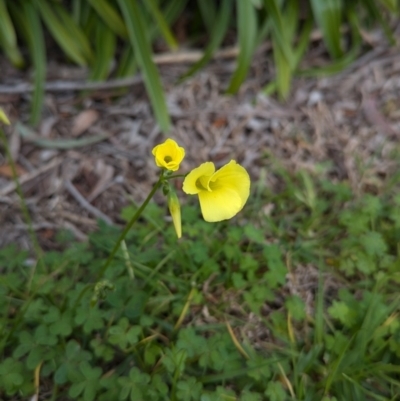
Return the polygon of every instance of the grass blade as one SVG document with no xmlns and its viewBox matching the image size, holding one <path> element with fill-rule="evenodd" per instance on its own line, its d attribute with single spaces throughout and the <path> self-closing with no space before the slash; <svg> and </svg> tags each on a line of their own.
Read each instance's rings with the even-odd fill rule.
<svg viewBox="0 0 400 401">
<path fill-rule="evenodd" d="M 179 47 L 177 41 L 171 31 L 165 18 L 154 0 L 146 0 L 145 4 L 149 10 L 157 24 L 159 29 L 167 44 L 171 50 L 175 50 Z"/>
<path fill-rule="evenodd" d="M 207 30 L 207 31 L 211 33 L 215 24 L 215 17 L 217 13 L 217 11 L 216 6 L 214 2 L 209 2 L 202 0 L 198 0 L 197 3 L 202 19 L 203 22 Z"/>
<path fill-rule="evenodd" d="M 356 58 L 360 52 L 362 44 L 361 35 L 360 37 L 359 30 L 360 30 L 358 18 L 355 10 L 348 9 L 347 16 L 351 29 L 352 35 L 352 46 L 350 50 L 347 54 L 343 56 L 329 65 L 324 67 L 314 68 L 304 70 L 300 71 L 297 71 L 297 75 L 302 76 L 315 76 L 320 77 L 332 75 L 338 73 L 351 64 Z"/>
<path fill-rule="evenodd" d="M 45 0 L 35 0 L 35 5 L 43 20 L 53 37 L 66 54 L 70 58 L 79 65 L 86 66 L 92 57 L 92 53 L 90 50 L 90 54 L 86 54 L 82 49 L 89 46 L 86 37 L 82 32 L 78 36 L 74 35 L 79 28 L 74 23 L 70 16 L 64 16 L 62 22 L 59 17 Z M 78 43 L 83 37 L 86 44 Z"/>
<path fill-rule="evenodd" d="M 395 0 L 380 0 L 383 5 L 390 11 L 394 13 L 396 13 L 399 11 L 398 2 Z"/>
<path fill-rule="evenodd" d="M 203 57 L 191 66 L 187 72 L 186 72 L 180 77 L 178 82 L 182 82 L 182 81 L 195 73 L 206 65 L 210 61 L 212 57 L 214 52 L 219 48 L 225 36 L 230 20 L 231 0 L 224 0 L 222 4 L 211 33 L 211 40 L 209 44 L 205 50 Z"/>
<path fill-rule="evenodd" d="M 311 5 L 315 19 L 323 35 L 324 41 L 331 56 L 336 59 L 342 56 L 343 53 L 340 42 L 341 38 L 340 31 L 342 11 L 342 5 L 341 0 L 311 0 Z"/>
<path fill-rule="evenodd" d="M 180 15 L 181 16 L 187 4 L 188 0 L 171 0 L 173 1 L 168 1 L 168 2 L 163 10 L 163 14 L 166 20 L 170 25 L 174 23 L 177 19 Z"/>
<path fill-rule="evenodd" d="M 87 0 L 93 8 L 103 20 L 105 24 L 107 24 L 112 31 L 119 36 L 124 39 L 128 37 L 128 33 L 125 25 L 123 20 L 113 6 L 106 0 Z"/>
<path fill-rule="evenodd" d="M 155 65 L 152 59 L 152 55 L 151 48 L 145 33 L 146 31 L 143 21 L 142 14 L 136 0 L 132 0 L 128 2 L 122 0 L 118 0 L 119 5 L 123 15 L 128 31 L 130 40 L 134 49 L 138 63 L 141 69 L 143 76 L 145 85 L 149 95 L 156 117 L 161 129 L 165 132 L 169 131 L 170 127 L 170 121 L 159 74 Z"/>
<path fill-rule="evenodd" d="M 227 93 L 232 94 L 236 93 L 246 76 L 251 63 L 257 37 L 257 19 L 256 12 L 252 3 L 248 1 L 238 0 L 236 1 L 237 7 L 238 30 L 240 53 L 237 62 L 237 67 L 232 77 L 227 90 Z"/>
<path fill-rule="evenodd" d="M 137 70 L 137 62 L 136 62 L 132 48 L 130 44 L 127 44 L 124 49 L 120 58 L 118 62 L 118 66 L 116 71 L 115 74 L 116 77 L 126 77 L 131 76 L 135 74 Z"/>
<path fill-rule="evenodd" d="M 282 14 L 278 4 L 277 0 L 264 0 L 264 4 L 267 11 L 270 15 L 272 23 L 272 35 L 276 42 L 279 47 L 283 57 L 285 57 L 287 63 L 292 69 L 294 66 L 294 58 L 292 54 L 291 43 L 295 30 L 292 26 L 292 18 L 288 18 L 285 20 Z"/>
<path fill-rule="evenodd" d="M 15 66 L 19 68 L 24 65 L 24 60 L 18 48 L 17 43 L 16 33 L 5 3 L 4 0 L 0 0 L 0 46 L 4 48 L 5 53 L 9 59 Z"/>
<path fill-rule="evenodd" d="M 90 79 L 94 81 L 98 81 L 105 80 L 108 76 L 110 71 L 111 63 L 113 57 L 115 52 L 116 44 L 116 37 L 114 33 L 103 21 L 99 19 L 96 25 L 96 54 L 95 58 L 94 67 L 91 72 Z"/>
<path fill-rule="evenodd" d="M 265 8 L 270 16 L 272 29 L 272 34 L 273 52 L 276 69 L 276 87 L 279 94 L 282 99 L 285 99 L 290 89 L 290 85 L 295 64 L 293 54 L 293 50 L 291 44 L 292 38 L 296 30 L 297 22 L 296 14 L 298 14 L 296 7 L 291 7 L 285 18 L 283 16 L 278 3 L 277 0 L 265 0 L 264 2 Z M 291 1 L 289 5 L 294 4 Z"/>
<path fill-rule="evenodd" d="M 388 22 L 382 14 L 381 10 L 374 0 L 364 0 L 364 3 L 371 16 L 373 19 L 377 19 L 381 25 L 384 31 L 386 36 L 392 45 L 395 44 L 396 41 L 394 37 L 391 29 L 388 23 Z"/>
<path fill-rule="evenodd" d="M 56 3 L 54 5 L 54 9 L 59 19 L 69 34 L 74 40 L 80 48 L 83 55 L 89 62 L 93 60 L 93 53 L 88 39 L 83 31 L 73 20 L 66 10 L 60 5 Z"/>
<path fill-rule="evenodd" d="M 282 99 L 285 99 L 290 89 L 290 85 L 292 77 L 291 67 L 277 40 L 274 37 L 273 42 L 273 53 L 276 70 L 277 91 Z"/>
<path fill-rule="evenodd" d="M 310 42 L 310 38 L 313 26 L 313 23 L 312 18 L 309 18 L 304 24 L 303 28 L 301 32 L 298 40 L 297 47 L 294 51 L 294 63 L 296 67 L 297 68 L 309 46 Z"/>
<path fill-rule="evenodd" d="M 34 87 L 30 123 L 34 125 L 38 124 L 40 119 L 44 96 L 44 85 L 46 74 L 46 52 L 43 31 L 38 12 L 30 2 L 23 1 L 21 5 L 26 23 L 25 25 L 27 33 L 26 38 L 35 70 L 34 79 Z"/>
</svg>

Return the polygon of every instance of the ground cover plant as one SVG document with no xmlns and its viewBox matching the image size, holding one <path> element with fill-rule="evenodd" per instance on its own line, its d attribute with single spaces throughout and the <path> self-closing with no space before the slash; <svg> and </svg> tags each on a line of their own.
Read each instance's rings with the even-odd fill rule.
<svg viewBox="0 0 400 401">
<path fill-rule="evenodd" d="M 226 89 L 228 93 L 236 93 L 247 75 L 256 48 L 268 40 L 271 45 L 276 72 L 275 79 L 264 89 L 269 93 L 276 92 L 284 99 L 288 94 L 293 74 L 312 75 L 338 72 L 355 59 L 370 41 L 363 31 L 378 23 L 382 26 L 389 41 L 395 43 L 391 21 L 399 15 L 399 4 L 394 0 L 361 0 L 353 1 L 331 0 L 248 0 L 199 1 L 189 0 L 80 0 L 64 1 L 42 0 L 0 0 L 0 48 L 11 62 L 19 68 L 30 63 L 34 66 L 34 93 L 32 105 L 31 122 L 35 124 L 39 122 L 43 101 L 47 64 L 47 55 L 54 52 L 55 48 L 64 55 L 64 60 L 90 69 L 89 80 L 94 81 L 131 76 L 140 69 L 158 124 L 166 133 L 170 128 L 170 119 L 161 82 L 153 53 L 170 53 L 170 60 L 174 60 L 176 51 L 200 48 L 204 51 L 179 79 L 185 79 L 203 68 L 218 49 L 235 46 L 236 66 Z M 312 32 L 317 27 L 331 60 L 331 64 L 316 68 L 303 68 L 300 64 L 306 51 L 314 46 Z M 29 57 L 25 56 L 23 46 L 27 46 Z"/>
<path fill-rule="evenodd" d="M 234 219 L 211 224 L 203 220 L 197 204 L 186 203 L 182 208 L 182 239 L 177 241 L 177 226 L 165 220 L 166 209 L 150 202 L 111 259 L 121 230 L 101 222 L 87 243 L 76 243 L 69 232 L 60 232 L 57 239 L 64 250 L 46 252 L 36 264 L 31 254 L 8 247 L 0 251 L 1 337 L 0 394 L 3 399 L 26 398 L 35 394 L 46 399 L 114 400 L 291 400 L 396 400 L 400 392 L 399 381 L 400 334 L 398 285 L 400 228 L 400 173 L 390 176 L 378 185 L 354 193 L 346 181 L 339 181 L 330 175 L 329 166 L 312 176 L 304 170 L 293 175 L 274 161 L 254 185 L 248 203 Z M 121 212 L 128 223 L 137 215 L 138 208 L 131 206 Z M 266 175 L 278 183 L 274 189 L 266 185 Z M 174 162 L 160 155 L 159 164 Z M 103 276 L 98 279 L 106 261 L 110 261 Z"/>
</svg>

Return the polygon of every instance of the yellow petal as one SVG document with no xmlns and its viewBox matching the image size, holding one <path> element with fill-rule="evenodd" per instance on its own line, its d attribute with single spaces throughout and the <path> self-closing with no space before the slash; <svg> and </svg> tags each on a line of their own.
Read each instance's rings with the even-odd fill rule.
<svg viewBox="0 0 400 401">
<path fill-rule="evenodd" d="M 180 164 L 185 156 L 185 152 L 184 148 L 178 146 L 178 145 L 175 141 L 171 139 L 167 139 L 164 143 L 157 146 L 153 148 L 152 153 L 155 157 L 155 161 L 157 166 L 168 170 L 175 171 L 179 169 Z"/>
<path fill-rule="evenodd" d="M 192 170 L 185 178 L 183 185 L 183 191 L 187 194 L 193 195 L 198 193 L 204 190 L 208 190 L 208 184 L 210 179 L 215 171 L 215 165 L 211 162 L 207 162 L 202 164 L 198 167 Z"/>
<path fill-rule="evenodd" d="M 242 200 L 236 191 L 229 188 L 223 188 L 210 192 L 208 191 L 202 191 L 198 194 L 202 213 L 204 220 L 208 222 L 216 222 L 232 218 L 243 208 Z"/>
<path fill-rule="evenodd" d="M 215 172 L 215 168 L 214 164 L 210 162 L 204 163 L 190 172 L 185 179 L 183 185 L 183 191 L 188 194 L 198 194 L 203 217 L 207 222 L 215 222 L 232 218 L 243 208 L 249 196 L 250 190 L 250 178 L 246 170 L 232 159 L 227 165 Z"/>
<path fill-rule="evenodd" d="M 242 207 L 244 205 L 249 197 L 250 189 L 250 179 L 249 175 L 245 169 L 235 161 L 232 160 L 216 172 L 212 177 L 209 184 L 211 190 L 214 191 L 223 188 L 229 188 L 237 193 L 241 200 Z"/>
</svg>

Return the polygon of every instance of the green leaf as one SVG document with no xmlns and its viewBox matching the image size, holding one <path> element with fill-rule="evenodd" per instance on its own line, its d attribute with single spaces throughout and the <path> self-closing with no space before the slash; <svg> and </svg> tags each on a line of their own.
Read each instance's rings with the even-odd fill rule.
<svg viewBox="0 0 400 401">
<path fill-rule="evenodd" d="M 364 248 L 366 253 L 371 256 L 383 256 L 387 251 L 387 245 L 381 233 L 375 231 L 371 231 L 366 233 L 360 237 L 360 242 Z"/>
<path fill-rule="evenodd" d="M 115 355 L 115 352 L 113 348 L 109 346 L 100 339 L 99 338 L 95 338 L 91 340 L 90 345 L 93 350 L 96 357 L 100 358 L 106 362 L 111 362 Z"/>
<path fill-rule="evenodd" d="M 4 50 L 7 56 L 10 60 L 16 67 L 20 68 L 24 65 L 24 61 L 22 56 L 18 48 L 17 43 L 17 39 L 13 24 L 7 9 L 6 5 L 5 0 L 0 0 L 0 45 Z"/>
<path fill-rule="evenodd" d="M 178 381 L 177 386 L 177 390 L 176 394 L 178 399 L 182 401 L 199 400 L 200 398 L 202 387 L 203 387 L 201 383 L 197 382 L 196 378 L 190 377 L 183 380 Z"/>
<path fill-rule="evenodd" d="M 388 22 L 387 18 L 384 17 L 381 11 L 381 9 L 378 5 L 375 0 L 364 0 L 364 4 L 371 16 L 374 20 L 377 19 L 381 25 L 384 30 L 386 36 L 392 45 L 396 43 L 396 40 L 394 36 L 391 28 Z"/>
<path fill-rule="evenodd" d="M 79 363 L 79 375 L 70 375 L 70 379 L 74 382 L 69 390 L 69 395 L 74 398 L 78 397 L 79 395 L 83 393 L 83 401 L 92 401 L 95 399 L 96 395 L 100 389 L 100 377 L 102 373 L 101 368 L 97 367 L 94 368 L 86 361 Z"/>
<path fill-rule="evenodd" d="M 104 22 L 98 21 L 96 25 L 96 30 L 95 34 L 96 40 L 96 52 L 94 64 L 90 76 L 90 80 L 97 81 L 105 80 L 109 74 L 116 47 L 116 38 L 114 34 Z"/>
<path fill-rule="evenodd" d="M 55 383 L 59 384 L 63 384 L 67 382 L 69 376 L 75 378 L 74 374 L 79 370 L 79 364 L 83 361 L 89 361 L 92 357 L 91 353 L 82 349 L 80 344 L 75 340 L 70 340 L 67 344 L 65 348 L 65 352 L 59 365 L 54 375 L 54 379 Z"/>
<path fill-rule="evenodd" d="M 238 39 L 240 51 L 237 62 L 237 67 L 230 81 L 227 91 L 228 94 L 233 94 L 237 92 L 241 84 L 245 79 L 251 62 L 255 47 L 257 36 L 257 18 L 255 9 L 252 3 L 248 1 L 237 0 L 236 4 L 237 6 L 237 21 Z"/>
<path fill-rule="evenodd" d="M 263 401 L 263 400 L 260 393 L 253 392 L 246 390 L 242 391 L 242 392 L 239 400 L 242 401 Z"/>
<path fill-rule="evenodd" d="M 133 76 L 137 70 L 137 62 L 136 62 L 132 48 L 130 44 L 129 44 L 125 46 L 125 47 L 118 62 L 117 71 L 116 69 L 115 76 L 118 77 L 124 77 Z"/>
<path fill-rule="evenodd" d="M 388 8 L 391 12 L 396 13 L 400 10 L 399 9 L 398 2 L 395 0 L 380 0 L 383 5 Z"/>
<path fill-rule="evenodd" d="M 125 318 L 121 318 L 117 325 L 111 326 L 108 332 L 109 335 L 108 340 L 110 343 L 118 346 L 122 349 L 126 349 L 128 345 L 133 345 L 137 343 L 141 332 L 141 326 L 134 326 L 130 327 L 128 319 L 124 317 Z"/>
<path fill-rule="evenodd" d="M 18 347 L 14 350 L 13 355 L 15 358 L 19 358 L 23 356 L 36 346 L 33 336 L 28 332 L 27 331 L 23 331 L 19 333 L 19 343 Z"/>
<path fill-rule="evenodd" d="M 187 358 L 187 354 L 185 350 L 179 349 L 166 349 L 165 355 L 162 360 L 162 364 L 164 365 L 168 372 L 172 374 L 176 374 L 180 376 L 184 370 L 185 366 L 185 362 Z"/>
<path fill-rule="evenodd" d="M 246 361 L 247 366 L 251 369 L 247 372 L 247 376 L 259 382 L 262 381 L 269 380 L 272 375 L 271 367 L 271 363 L 268 359 L 261 355 L 256 354 L 253 358 Z"/>
<path fill-rule="evenodd" d="M 253 227 L 255 226 L 251 224 L 247 224 L 244 229 L 244 233 L 249 240 L 255 243 L 260 244 L 265 244 L 265 234 L 263 230 L 259 228 Z"/>
<path fill-rule="evenodd" d="M 341 39 L 340 30 L 342 22 L 342 4 L 341 0 L 311 0 L 311 4 L 314 16 L 323 34 L 324 41 L 332 57 L 337 59 L 342 56 L 343 52 L 341 46 Z"/>
<path fill-rule="evenodd" d="M 111 31 L 118 35 L 122 38 L 125 39 L 129 36 L 125 25 L 123 20 L 115 8 L 106 0 L 88 0 L 88 1 L 102 19 L 103 22 L 108 25 Z M 97 27 L 100 25 L 95 26 Z"/>
<path fill-rule="evenodd" d="M 295 295 L 293 296 L 287 297 L 285 301 L 285 305 L 290 314 L 295 320 L 299 321 L 304 320 L 306 316 L 305 307 L 304 301 L 299 297 L 299 296 Z"/>
<path fill-rule="evenodd" d="M 118 0 L 128 31 L 130 40 L 135 51 L 136 57 L 142 73 L 145 85 L 147 90 L 159 125 L 162 131 L 168 132 L 170 128 L 170 120 L 162 87 L 160 78 L 156 67 L 152 59 L 152 53 L 150 45 L 146 36 L 146 28 L 143 23 L 144 19 L 137 0 L 132 0 L 128 2 L 122 0 Z"/>
<path fill-rule="evenodd" d="M 150 377 L 147 373 L 143 373 L 136 367 L 131 369 L 129 373 L 129 377 L 119 377 L 117 382 L 121 385 L 120 399 L 123 400 L 127 399 L 129 396 L 131 401 L 148 401 L 148 393 L 149 387 Z"/>
<path fill-rule="evenodd" d="M 55 9 L 52 8 L 46 0 L 35 0 L 36 8 L 41 15 L 47 27 L 56 41 L 67 55 L 74 61 L 81 66 L 85 66 L 90 62 L 93 57 L 88 40 L 82 31 L 76 25 L 68 14 L 55 3 L 51 3 Z"/>
<path fill-rule="evenodd" d="M 276 288 L 280 284 L 285 284 L 285 278 L 287 273 L 287 269 L 284 263 L 283 263 L 281 251 L 277 245 L 267 245 L 263 251 L 263 255 L 267 262 L 268 272 L 264 274 L 264 277 L 268 283 L 271 288 Z"/>
<path fill-rule="evenodd" d="M 286 401 L 287 397 L 287 394 L 284 389 L 281 383 L 277 381 L 272 381 L 267 384 L 267 388 L 264 394 L 268 399 L 270 401 Z"/>
<path fill-rule="evenodd" d="M 348 326 L 352 326 L 353 322 L 356 317 L 356 313 L 352 310 L 349 307 L 345 302 L 339 301 L 334 301 L 332 305 L 328 308 L 328 312 L 331 317 L 340 321 L 343 325 Z"/>
<path fill-rule="evenodd" d="M 173 51 L 177 49 L 178 45 L 177 41 L 172 33 L 164 16 L 162 12 L 159 8 L 155 0 L 146 0 L 144 3 L 147 7 L 155 20 L 159 29 L 167 44 L 170 48 Z"/>
<path fill-rule="evenodd" d="M 207 30 L 211 34 L 214 24 L 215 26 L 215 21 L 217 12 L 216 5 L 214 2 L 209 2 L 202 0 L 197 0 L 197 2 L 198 8 L 202 18 L 202 20 Z"/>
<path fill-rule="evenodd" d="M 88 304 L 84 303 L 77 309 L 75 319 L 75 323 L 79 325 L 83 325 L 83 329 L 86 334 L 90 334 L 93 331 L 102 328 L 104 324 L 103 319 L 103 315 L 96 305 L 96 307 L 90 307 Z"/>
<path fill-rule="evenodd" d="M 179 337 L 176 344 L 177 349 L 184 350 L 189 358 L 193 358 L 202 354 L 203 350 L 207 345 L 206 339 L 200 335 L 196 334 L 196 332 L 193 328 L 187 327 L 189 328 L 184 328 L 179 331 Z"/>
<path fill-rule="evenodd" d="M 39 16 L 37 11 L 33 6 L 31 2 L 23 1 L 22 3 L 21 18 L 24 18 L 25 36 L 25 40 L 27 41 L 34 68 L 34 87 L 30 123 L 33 125 L 37 125 L 41 117 L 41 113 L 44 99 L 44 90 L 46 74 L 46 52 L 43 31 Z"/>
<path fill-rule="evenodd" d="M 19 389 L 20 389 L 24 379 L 23 375 L 24 371 L 22 363 L 12 358 L 7 358 L 0 362 L 0 389 L 4 390 L 10 395 L 15 393 Z"/>
<path fill-rule="evenodd" d="M 223 0 L 218 14 L 215 19 L 215 22 L 212 26 L 212 30 L 210 34 L 211 39 L 209 43 L 204 51 L 202 58 L 195 63 L 180 77 L 178 81 L 179 83 L 186 79 L 194 74 L 206 65 L 211 59 L 214 53 L 220 46 L 224 38 L 229 24 L 231 12 L 231 0 Z M 207 3 L 201 0 L 200 0 L 199 5 Z"/>
</svg>

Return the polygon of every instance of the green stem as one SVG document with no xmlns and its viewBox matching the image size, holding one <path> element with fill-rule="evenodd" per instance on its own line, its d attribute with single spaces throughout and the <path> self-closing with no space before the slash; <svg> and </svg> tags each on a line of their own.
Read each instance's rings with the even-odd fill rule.
<svg viewBox="0 0 400 401">
<path fill-rule="evenodd" d="M 165 176 L 164 179 L 167 180 L 175 178 L 185 177 L 189 174 L 187 173 L 185 174 L 173 175 L 169 176 Z"/>
<path fill-rule="evenodd" d="M 136 212 L 123 231 L 119 237 L 116 243 L 104 265 L 100 271 L 98 275 L 98 281 L 102 278 L 105 272 L 110 265 L 123 240 L 124 240 L 128 232 L 136 221 L 137 221 L 140 216 L 150 200 L 161 185 L 164 179 L 165 179 L 164 174 L 164 169 L 160 175 L 159 179 L 152 189 L 151 191 L 143 203 Z"/>
<path fill-rule="evenodd" d="M 31 288 L 32 281 L 36 271 L 36 266 L 38 265 L 45 269 L 45 266 L 42 258 L 43 256 L 43 251 L 40 246 L 38 240 L 34 231 L 31 217 L 26 203 L 24 197 L 19 181 L 15 163 L 11 154 L 8 144 L 6 136 L 3 130 L 0 127 L 0 135 L 5 151 L 7 157 L 10 165 L 13 179 L 16 185 L 16 191 L 20 200 L 20 204 L 24 219 L 27 226 L 29 235 L 31 239 L 35 253 L 36 253 L 37 261 L 31 272 L 28 284 L 28 295 Z"/>
</svg>

